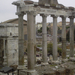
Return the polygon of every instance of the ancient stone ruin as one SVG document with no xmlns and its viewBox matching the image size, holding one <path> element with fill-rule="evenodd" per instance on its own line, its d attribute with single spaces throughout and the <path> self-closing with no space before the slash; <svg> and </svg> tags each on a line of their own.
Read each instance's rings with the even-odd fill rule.
<svg viewBox="0 0 75 75">
<path fill-rule="evenodd" d="M 61 64 L 60 66 L 56 66 L 55 65 L 56 69 L 53 67 L 49 67 L 47 57 L 47 24 L 46 26 L 47 22 L 47 16 L 51 15 L 51 16 L 53 19 L 53 63 L 56 64 L 60 62 L 57 62 L 58 57 L 57 56 L 57 42 L 58 44 L 57 39 L 57 18 L 60 17 L 62 18 L 62 61 L 64 62 L 66 59 L 66 18 L 68 17 L 70 20 L 70 56 L 73 60 L 74 54 L 74 26 L 73 28 L 74 24 L 75 10 L 75 8 L 71 7 L 66 7 L 63 5 L 59 4 L 57 0 L 39 0 L 39 2 L 35 2 L 28 0 L 22 1 L 24 0 L 18 0 L 20 1 L 16 1 L 11 4 L 16 5 L 17 9 L 16 15 L 18 15 L 19 21 L 18 23 L 19 27 L 18 25 L 19 32 L 18 30 L 19 36 L 18 44 L 19 52 L 19 61 L 18 68 L 17 68 L 19 72 L 20 75 L 39 75 L 37 74 L 42 75 L 74 75 L 73 71 L 74 69 L 73 65 L 68 65 L 73 63 L 66 62 L 68 63 L 66 64 Z M 36 37 L 35 30 L 35 18 L 37 14 L 41 14 L 40 15 L 42 18 L 42 60 L 43 60 L 41 64 L 42 65 L 38 67 L 38 68 L 37 70 L 35 59 L 36 61 L 36 39 L 35 35 Z M 27 51 L 28 49 L 27 56 L 28 56 L 27 63 L 27 69 L 25 69 L 24 64 L 24 46 L 23 29 L 23 17 L 26 13 L 27 15 L 27 29 L 28 37 L 28 41 L 27 46 L 28 44 Z M 61 69 L 58 68 L 62 67 L 61 68 Z"/>
</svg>

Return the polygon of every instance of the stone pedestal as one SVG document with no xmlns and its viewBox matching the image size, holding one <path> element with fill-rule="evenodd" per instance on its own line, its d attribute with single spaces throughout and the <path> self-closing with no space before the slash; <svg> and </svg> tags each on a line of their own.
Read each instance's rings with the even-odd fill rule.
<svg viewBox="0 0 75 75">
<path fill-rule="evenodd" d="M 38 75 L 37 71 L 35 70 L 21 70 L 19 74 L 20 75 Z"/>
<path fill-rule="evenodd" d="M 20 71 L 25 69 L 24 65 L 19 65 L 17 68 L 17 75 L 20 75 Z"/>
</svg>

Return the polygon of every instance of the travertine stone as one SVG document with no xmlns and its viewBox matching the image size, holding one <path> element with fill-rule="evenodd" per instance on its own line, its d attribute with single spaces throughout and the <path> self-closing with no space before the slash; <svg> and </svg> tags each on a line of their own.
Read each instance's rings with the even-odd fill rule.
<svg viewBox="0 0 75 75">
<path fill-rule="evenodd" d="M 70 57 L 73 57 L 74 55 L 74 17 L 69 17 L 70 19 Z"/>
<path fill-rule="evenodd" d="M 18 15 L 19 19 L 18 20 L 19 22 L 18 23 L 19 27 L 18 25 L 19 38 L 18 44 L 19 46 L 19 65 L 24 65 L 24 41 L 23 28 L 23 15 L 25 15 L 21 13 L 19 14 Z"/>
<path fill-rule="evenodd" d="M 34 27 L 34 15 L 33 17 L 34 12 L 27 12 L 27 28 L 28 32 L 27 30 L 28 36 L 28 45 L 27 49 L 28 57 L 28 68 L 29 70 L 33 70 L 34 68 L 34 31 L 33 33 Z"/>
<path fill-rule="evenodd" d="M 9 38 L 11 32 L 12 34 L 12 36 L 18 36 L 18 24 L 6 23 L 1 23 L 0 26 L 0 36 L 6 36 L 4 37 L 8 36 Z"/>
<path fill-rule="evenodd" d="M 18 38 L 13 38 L 15 39 L 11 38 L 7 38 L 7 60 L 8 66 L 13 65 L 18 65 Z"/>
<path fill-rule="evenodd" d="M 65 59 L 66 59 L 66 17 L 62 16 L 62 58 Z"/>
<path fill-rule="evenodd" d="M 57 16 L 52 15 L 53 19 L 53 60 L 57 60 Z"/>
<path fill-rule="evenodd" d="M 47 25 L 46 21 L 47 15 L 42 15 L 42 20 L 43 18 L 42 23 L 42 55 L 43 63 L 47 63 L 47 27 L 46 23 Z"/>
</svg>

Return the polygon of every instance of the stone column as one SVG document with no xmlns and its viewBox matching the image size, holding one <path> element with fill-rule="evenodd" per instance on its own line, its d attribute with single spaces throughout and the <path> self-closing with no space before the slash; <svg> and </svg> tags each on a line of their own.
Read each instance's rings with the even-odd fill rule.
<svg viewBox="0 0 75 75">
<path fill-rule="evenodd" d="M 28 57 L 28 69 L 30 70 L 34 70 L 34 18 L 33 14 L 35 13 L 32 12 L 27 12 L 27 28 L 28 40 L 28 45 L 27 49 L 28 53 L 27 51 Z"/>
<path fill-rule="evenodd" d="M 70 18 L 70 57 L 73 57 L 74 55 L 74 17 L 70 16 L 72 17 L 68 17 Z"/>
<path fill-rule="evenodd" d="M 7 61 L 6 52 L 5 48 L 6 50 L 5 45 L 5 37 L 3 40 L 3 45 L 4 49 L 3 47 L 4 51 L 4 58 L 3 56 L 4 60 L 3 65 L 6 66 L 7 66 Z"/>
<path fill-rule="evenodd" d="M 62 58 L 65 59 L 66 59 L 66 17 L 62 16 L 61 15 L 62 19 Z"/>
<path fill-rule="evenodd" d="M 18 15 L 18 29 L 19 35 L 18 33 L 19 38 L 18 42 L 19 46 L 19 67 L 20 65 L 23 66 L 24 64 L 24 41 L 23 28 L 23 15 L 25 15 L 21 13 L 19 14 Z"/>
<path fill-rule="evenodd" d="M 34 24 L 34 30 L 33 28 L 34 36 L 34 62 L 36 66 L 36 28 L 35 19 L 36 15 L 34 13 L 33 18 L 34 22 L 33 20 Z"/>
<path fill-rule="evenodd" d="M 46 65 L 47 61 L 47 24 L 46 20 L 47 16 L 45 15 L 41 15 L 42 17 L 42 55 L 43 63 L 45 63 Z"/>
<path fill-rule="evenodd" d="M 57 16 L 53 15 L 52 14 L 53 20 L 53 60 L 56 61 L 57 59 Z"/>
</svg>

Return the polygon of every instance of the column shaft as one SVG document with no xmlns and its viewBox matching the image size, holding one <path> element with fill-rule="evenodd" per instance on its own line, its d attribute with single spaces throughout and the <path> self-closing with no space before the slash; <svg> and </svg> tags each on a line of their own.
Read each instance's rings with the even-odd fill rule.
<svg viewBox="0 0 75 75">
<path fill-rule="evenodd" d="M 43 63 L 47 63 L 47 24 L 46 20 L 47 16 L 43 15 L 42 16 L 43 20 L 42 25 L 42 55 Z"/>
<path fill-rule="evenodd" d="M 4 49 L 3 47 L 4 51 L 4 58 L 3 56 L 4 60 L 3 65 L 6 66 L 7 66 L 7 62 L 6 53 L 5 42 L 5 37 L 3 40 L 3 45 Z"/>
<path fill-rule="evenodd" d="M 23 14 L 19 14 L 18 17 L 19 17 L 18 22 L 19 20 L 18 25 L 19 37 L 19 42 L 18 40 L 19 48 L 19 65 L 24 65 L 24 41 L 23 28 Z"/>
<path fill-rule="evenodd" d="M 74 18 L 72 17 L 70 17 L 70 57 L 73 57 L 74 55 Z"/>
<path fill-rule="evenodd" d="M 34 36 L 34 62 L 36 65 L 36 30 L 35 19 L 35 14 L 33 17 L 34 22 L 33 20 L 34 24 L 34 30 L 33 28 Z"/>
<path fill-rule="evenodd" d="M 66 59 L 66 17 L 62 17 L 62 58 L 65 59 Z"/>
<path fill-rule="evenodd" d="M 55 16 L 53 16 L 53 59 L 56 60 L 57 60 L 57 17 Z"/>
<path fill-rule="evenodd" d="M 28 56 L 28 69 L 33 70 L 34 68 L 34 30 L 33 32 L 34 28 L 34 19 L 33 12 L 28 12 L 27 15 L 27 27 L 28 39 L 28 45 L 27 49 L 28 53 L 27 52 Z"/>
</svg>

